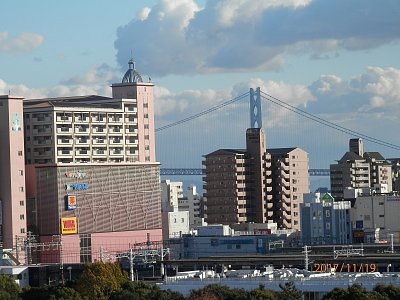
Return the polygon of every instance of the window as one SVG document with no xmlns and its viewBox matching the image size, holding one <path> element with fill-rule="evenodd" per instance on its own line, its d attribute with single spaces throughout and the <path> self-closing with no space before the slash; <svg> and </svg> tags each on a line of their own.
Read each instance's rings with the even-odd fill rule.
<svg viewBox="0 0 400 300">
<path fill-rule="evenodd" d="M 25 232 L 25 228 L 21 228 L 20 231 L 21 234 L 24 234 Z"/>
<path fill-rule="evenodd" d="M 331 226 L 330 222 L 327 222 L 326 225 L 326 230 L 330 230 Z"/>
<path fill-rule="evenodd" d="M 329 218 L 330 216 L 330 210 L 326 210 L 326 217 Z"/>
<path fill-rule="evenodd" d="M 18 156 L 22 156 L 23 154 L 23 152 L 22 151 L 18 151 Z"/>
<path fill-rule="evenodd" d="M 20 176 L 23 176 L 23 170 L 19 170 L 18 173 Z"/>
<path fill-rule="evenodd" d="M 24 201 L 22 199 L 20 202 L 20 206 L 24 206 Z"/>
<path fill-rule="evenodd" d="M 240 244 L 236 244 L 236 249 L 241 249 L 241 245 Z"/>
<path fill-rule="evenodd" d="M 184 223 L 185 222 L 184 218 L 181 218 L 181 223 Z"/>
<path fill-rule="evenodd" d="M 148 103 L 144 103 L 143 106 L 144 108 L 148 108 Z"/>
<path fill-rule="evenodd" d="M 24 187 L 19 187 L 19 191 L 22 192 L 24 192 Z"/>
<path fill-rule="evenodd" d="M 20 220 L 24 220 L 24 214 L 21 214 L 20 216 Z"/>
<path fill-rule="evenodd" d="M 149 145 L 145 145 L 145 150 L 149 150 L 150 149 Z"/>
<path fill-rule="evenodd" d="M 293 187 L 293 192 L 297 192 L 297 187 Z"/>
<path fill-rule="evenodd" d="M 147 140 L 149 140 L 149 135 L 145 135 L 144 138 Z"/>
<path fill-rule="evenodd" d="M 380 218 L 384 218 L 384 215 L 379 215 Z"/>
<path fill-rule="evenodd" d="M 145 113 L 144 116 L 144 118 L 148 118 L 149 117 L 147 113 Z"/>
<path fill-rule="evenodd" d="M 144 129 L 149 129 L 149 124 L 144 124 Z"/>
</svg>

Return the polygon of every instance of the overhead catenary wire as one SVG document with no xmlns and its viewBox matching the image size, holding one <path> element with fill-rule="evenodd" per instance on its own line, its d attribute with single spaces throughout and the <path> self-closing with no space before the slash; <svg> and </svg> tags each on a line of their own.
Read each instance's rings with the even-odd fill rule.
<svg viewBox="0 0 400 300">
<path fill-rule="evenodd" d="M 367 141 L 396 150 L 400 150 L 400 146 L 378 139 L 356 131 L 349 129 L 326 120 L 305 111 L 301 109 L 291 105 L 277 98 L 266 93 L 261 91 L 261 98 L 273 103 L 288 110 L 320 124 L 331 128 L 346 134 L 355 136 L 360 137 Z"/>
</svg>

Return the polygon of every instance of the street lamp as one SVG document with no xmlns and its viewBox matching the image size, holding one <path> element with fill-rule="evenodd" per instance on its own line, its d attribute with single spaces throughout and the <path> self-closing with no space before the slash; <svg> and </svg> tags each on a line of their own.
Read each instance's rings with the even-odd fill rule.
<svg viewBox="0 0 400 300">
<path fill-rule="evenodd" d="M 154 264 L 151 264 L 150 267 L 152 267 L 152 277 L 153 279 L 155 275 L 154 272 Z"/>
<path fill-rule="evenodd" d="M 68 266 L 67 269 L 69 272 L 69 281 L 73 280 L 72 279 L 72 275 L 71 273 L 72 267 L 70 266 Z"/>
<path fill-rule="evenodd" d="M 387 266 L 387 274 L 389 272 L 390 268 L 390 267 L 393 265 L 389 264 Z"/>
</svg>

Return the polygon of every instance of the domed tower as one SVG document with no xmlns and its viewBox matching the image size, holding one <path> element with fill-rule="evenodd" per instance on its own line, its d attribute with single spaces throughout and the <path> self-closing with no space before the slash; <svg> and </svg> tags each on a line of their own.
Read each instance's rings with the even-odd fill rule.
<svg viewBox="0 0 400 300">
<path fill-rule="evenodd" d="M 137 122 L 138 159 L 139 162 L 155 162 L 155 145 L 154 122 L 154 108 L 153 89 L 154 85 L 150 82 L 144 82 L 140 74 L 136 69 L 134 60 L 130 59 L 128 63 L 129 67 L 122 79 L 121 83 L 116 83 L 112 84 L 112 97 L 115 99 L 122 99 L 125 113 L 130 115 L 130 119 L 135 120 L 131 122 Z"/>
</svg>

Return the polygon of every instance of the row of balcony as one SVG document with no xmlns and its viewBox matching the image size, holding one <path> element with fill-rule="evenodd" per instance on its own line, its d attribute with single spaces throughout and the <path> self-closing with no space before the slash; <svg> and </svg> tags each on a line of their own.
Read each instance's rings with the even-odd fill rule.
<svg viewBox="0 0 400 300">
<path fill-rule="evenodd" d="M 89 155 L 96 156 L 117 156 L 128 155 L 126 156 L 134 155 L 138 155 L 137 151 L 124 151 L 120 149 L 111 150 L 107 151 L 106 149 L 97 149 L 93 150 L 74 150 L 76 151 L 70 150 L 58 150 L 57 152 L 58 156 L 71 156 L 74 154 L 77 156 L 85 156 Z M 50 152 L 49 155 L 51 154 L 51 151 L 47 151 Z"/>
<path fill-rule="evenodd" d="M 80 145 L 88 145 L 92 144 L 95 145 L 108 145 L 106 144 L 115 145 L 122 145 L 124 144 L 133 146 L 138 145 L 138 140 L 136 139 L 106 139 L 91 139 L 93 140 L 87 139 L 75 139 L 75 140 L 75 144 Z M 57 139 L 57 144 L 62 145 L 72 145 L 74 140 L 74 139 L 68 138 L 61 138 Z"/>
<path fill-rule="evenodd" d="M 70 123 L 73 121 L 76 123 L 80 123 L 99 122 L 117 123 L 128 122 L 137 122 L 137 118 L 131 117 L 129 116 L 135 116 L 133 115 L 137 113 L 137 109 L 134 109 L 131 115 L 125 115 L 125 118 L 121 115 L 116 117 L 112 116 L 107 117 L 105 116 L 98 116 L 98 115 L 90 117 L 88 116 L 79 117 L 75 116 L 75 117 L 64 115 L 66 116 L 57 116 L 56 119 L 57 122 L 61 122 Z M 44 122 L 46 118 L 36 119 L 38 118 L 32 118 L 32 120 L 44 120 L 41 122 Z M 50 121 L 50 117 L 47 117 L 49 118 L 45 121 Z"/>
<path fill-rule="evenodd" d="M 98 133 L 99 134 L 103 134 L 107 132 L 110 133 L 120 133 L 133 134 L 137 134 L 138 130 L 135 128 L 125 128 L 125 131 L 121 128 L 117 128 L 113 127 L 115 128 L 108 128 L 108 130 L 106 128 L 93 128 L 92 133 L 94 134 Z M 90 132 L 90 128 L 88 127 L 83 127 L 72 129 L 74 128 L 68 127 L 58 127 L 57 129 L 57 133 L 68 134 L 73 134 L 71 133 L 80 134 L 89 134 Z M 49 133 L 52 131 L 48 131 L 42 133 Z"/>
</svg>

